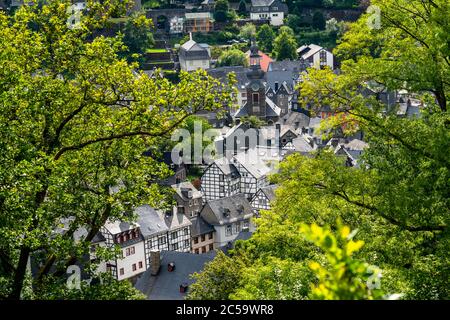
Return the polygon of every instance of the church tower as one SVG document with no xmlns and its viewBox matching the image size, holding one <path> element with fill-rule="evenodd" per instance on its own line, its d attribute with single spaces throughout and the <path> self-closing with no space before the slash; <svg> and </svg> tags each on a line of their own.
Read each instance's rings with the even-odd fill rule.
<svg viewBox="0 0 450 320">
<path fill-rule="evenodd" d="M 247 111 L 249 116 L 256 116 L 262 118 L 266 116 L 265 111 L 266 113 L 266 103 L 265 88 L 264 84 L 262 80 L 264 76 L 264 71 L 262 70 L 260 65 L 261 57 L 259 54 L 259 50 L 254 40 L 252 40 L 252 44 L 250 50 L 250 70 L 247 74 L 247 77 L 250 81 L 246 88 L 247 94 Z"/>
</svg>

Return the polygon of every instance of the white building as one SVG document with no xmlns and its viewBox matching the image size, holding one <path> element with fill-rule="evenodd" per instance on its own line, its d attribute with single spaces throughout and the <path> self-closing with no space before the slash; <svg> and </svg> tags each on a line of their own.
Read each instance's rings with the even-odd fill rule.
<svg viewBox="0 0 450 320">
<path fill-rule="evenodd" d="M 111 272 L 113 276 L 120 280 L 132 278 L 142 273 L 150 268 L 151 250 L 168 251 L 191 252 L 191 242 L 190 229 L 191 223 L 185 215 L 176 212 L 164 213 L 156 210 L 147 205 L 143 205 L 135 209 L 134 213 L 137 215 L 138 219 L 134 223 L 115 221 L 111 221 L 107 223 L 102 227 L 100 236 L 104 238 L 104 241 L 98 242 L 93 245 L 91 249 L 91 260 L 95 257 L 95 253 L 97 246 L 104 246 L 111 248 L 117 245 L 121 248 L 122 255 L 116 258 L 106 262 L 98 269 Z"/>
<path fill-rule="evenodd" d="M 241 231 L 245 231 L 254 232 L 255 226 L 251 223 L 251 219 L 253 216 L 253 211 L 249 203 L 244 194 L 237 194 L 232 196 L 214 200 L 207 202 L 200 214 L 205 221 L 213 226 L 215 230 L 214 247 L 216 248 L 225 246 L 234 241 Z"/>
<path fill-rule="evenodd" d="M 175 16 L 171 18 L 169 22 L 169 33 L 172 34 L 179 34 L 183 33 L 184 27 L 184 18 L 182 17 Z"/>
<path fill-rule="evenodd" d="M 311 66 L 317 69 L 322 69 L 327 66 L 333 70 L 334 68 L 334 58 L 333 54 L 322 47 L 314 44 L 304 45 L 298 48 L 297 51 L 299 57 L 310 63 Z"/>
<path fill-rule="evenodd" d="M 179 55 L 179 59 L 181 70 L 186 71 L 194 71 L 198 69 L 210 69 L 211 53 L 209 45 L 205 44 L 200 44 L 196 42 L 192 39 L 192 34 L 190 34 L 190 40 L 183 44 L 180 48 Z"/>
<path fill-rule="evenodd" d="M 287 5 L 279 0 L 251 0 L 250 17 L 251 20 L 268 20 L 272 26 L 278 26 L 283 25 L 283 21 L 285 16 L 287 15 L 288 11 Z"/>
</svg>

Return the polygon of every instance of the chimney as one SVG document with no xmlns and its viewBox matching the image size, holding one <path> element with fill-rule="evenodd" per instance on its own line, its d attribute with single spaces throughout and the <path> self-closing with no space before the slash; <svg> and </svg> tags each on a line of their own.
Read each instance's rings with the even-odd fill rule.
<svg viewBox="0 0 450 320">
<path fill-rule="evenodd" d="M 189 36 L 190 40 L 193 40 L 192 36 L 192 32 L 189 32 Z"/>
<path fill-rule="evenodd" d="M 281 125 L 280 123 L 276 123 L 275 128 L 276 128 L 275 137 L 275 141 L 276 147 L 280 147 L 281 145 Z"/>
<path fill-rule="evenodd" d="M 151 250 L 150 253 L 150 268 L 151 274 L 152 276 L 156 276 L 159 272 L 161 263 L 161 259 L 160 252 L 159 250 Z"/>
</svg>

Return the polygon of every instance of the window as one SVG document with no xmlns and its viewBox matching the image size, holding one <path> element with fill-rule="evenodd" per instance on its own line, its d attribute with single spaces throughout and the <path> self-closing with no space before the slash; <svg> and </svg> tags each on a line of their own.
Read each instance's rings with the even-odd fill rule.
<svg viewBox="0 0 450 320">
<path fill-rule="evenodd" d="M 206 247 L 207 246 L 203 246 L 202 249 L 202 253 L 206 253 L 207 252 Z"/>
<path fill-rule="evenodd" d="M 139 264 L 139 269 L 142 269 L 143 268 L 143 264 L 141 260 L 138 264 Z"/>
<path fill-rule="evenodd" d="M 163 237 L 159 237 L 158 240 L 158 244 L 161 245 L 165 244 L 166 242 L 166 238 L 164 235 Z"/>
<path fill-rule="evenodd" d="M 208 234 L 208 239 L 211 239 L 209 240 L 213 239 L 213 233 L 212 232 Z"/>
<path fill-rule="evenodd" d="M 178 243 L 173 243 L 175 244 L 171 244 L 173 245 L 171 246 L 173 251 L 180 249 L 179 248 L 179 247 Z"/>
<path fill-rule="evenodd" d="M 126 256 L 129 256 L 135 254 L 135 247 L 133 246 L 134 247 L 127 248 L 126 251 Z"/>
<path fill-rule="evenodd" d="M 214 249 L 214 248 L 213 244 L 209 244 L 209 251 L 215 250 Z"/>
<path fill-rule="evenodd" d="M 219 186 L 219 192 L 224 193 L 225 191 L 224 186 Z"/>
<path fill-rule="evenodd" d="M 199 249 L 197 249 L 199 248 L 195 249 L 195 254 L 199 254 Z"/>
<path fill-rule="evenodd" d="M 189 240 L 185 240 L 184 243 L 184 248 L 190 248 L 190 241 Z"/>
<path fill-rule="evenodd" d="M 137 270 L 136 265 L 137 264 L 132 264 L 132 271 L 136 271 Z"/>
<path fill-rule="evenodd" d="M 184 235 L 189 235 L 189 230 L 190 229 L 186 228 L 184 230 Z"/>
<path fill-rule="evenodd" d="M 120 275 L 124 275 L 124 268 L 120 268 L 120 272 L 119 270 Z"/>
<path fill-rule="evenodd" d="M 177 238 L 177 231 L 173 232 L 171 235 L 171 239 L 173 240 Z"/>
<path fill-rule="evenodd" d="M 246 220 L 244 221 L 243 222 L 243 228 L 248 229 L 249 227 L 249 222 L 250 221 Z"/>
<path fill-rule="evenodd" d="M 221 174 L 219 176 L 219 181 L 222 182 L 224 181 L 224 176 L 225 175 Z"/>
<path fill-rule="evenodd" d="M 234 224 L 234 233 L 239 233 L 241 230 L 241 226 L 240 222 L 238 222 Z"/>
<path fill-rule="evenodd" d="M 231 236 L 232 234 L 232 225 L 227 225 L 226 228 L 225 232 L 226 236 Z"/>
<path fill-rule="evenodd" d="M 205 235 L 201 235 L 201 240 L 202 242 L 205 241 Z"/>
<path fill-rule="evenodd" d="M 259 93 L 254 93 L 253 92 L 252 97 L 253 104 L 259 104 Z"/>
<path fill-rule="evenodd" d="M 197 244 L 198 242 L 198 237 L 194 237 L 193 240 L 194 244 Z"/>
</svg>

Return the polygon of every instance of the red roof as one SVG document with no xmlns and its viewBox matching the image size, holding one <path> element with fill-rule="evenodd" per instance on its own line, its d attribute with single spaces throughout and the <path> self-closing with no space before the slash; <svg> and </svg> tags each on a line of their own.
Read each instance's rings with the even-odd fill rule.
<svg viewBox="0 0 450 320">
<path fill-rule="evenodd" d="M 258 53 L 261 57 L 260 62 L 261 69 L 265 72 L 267 72 L 270 62 L 271 62 L 275 61 L 267 55 L 261 51 L 258 51 Z M 250 52 L 251 51 L 248 51 L 246 52 L 247 58 L 249 61 Z"/>
</svg>

